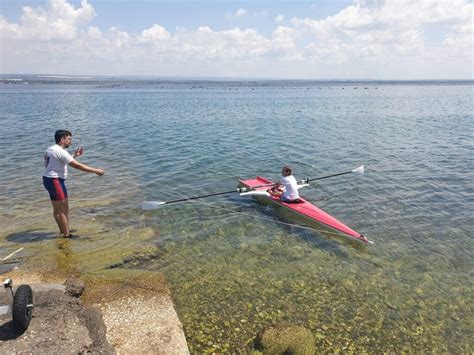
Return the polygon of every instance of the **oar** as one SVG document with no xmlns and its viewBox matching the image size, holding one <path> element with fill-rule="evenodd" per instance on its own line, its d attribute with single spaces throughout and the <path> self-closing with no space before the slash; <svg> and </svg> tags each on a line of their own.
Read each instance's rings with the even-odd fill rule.
<svg viewBox="0 0 474 355">
<path fill-rule="evenodd" d="M 334 174 L 320 177 L 314 178 L 307 178 L 302 181 L 303 183 L 307 183 L 311 181 L 315 181 L 329 178 L 343 175 L 348 174 L 354 173 L 359 174 L 363 174 L 364 172 L 364 165 L 363 165 L 350 171 Z"/>
<path fill-rule="evenodd" d="M 235 193 L 243 193 L 249 190 L 246 188 L 238 188 L 233 190 L 203 195 L 184 198 L 175 200 L 167 201 L 143 201 L 141 206 L 142 210 L 153 210 L 158 209 L 166 205 L 176 203 L 188 201 L 203 198 L 228 194 Z M 306 184 L 310 181 L 320 180 L 342 175 L 353 173 L 362 174 L 364 171 L 364 165 L 350 171 L 345 172 L 336 174 L 329 175 L 321 177 L 309 179 L 308 178 L 303 180 L 302 183 Z M 274 184 L 265 184 L 253 187 L 253 191 L 254 190 L 261 187 L 271 186 Z"/>
<path fill-rule="evenodd" d="M 298 188 L 306 186 L 310 181 L 314 181 L 321 180 L 333 177 L 349 174 L 351 173 L 362 174 L 364 173 L 364 165 L 362 165 L 357 168 L 353 169 L 353 170 L 335 174 L 314 178 L 306 178 L 302 180 L 299 182 L 303 185 L 299 185 Z M 253 189 L 261 188 L 262 187 L 272 186 L 275 184 L 263 184 L 265 185 L 261 185 L 253 187 Z M 250 192 L 245 192 L 240 194 L 243 195 L 250 195 L 252 194 L 251 190 Z"/>
<path fill-rule="evenodd" d="M 160 208 L 164 206 L 164 205 L 182 202 L 198 199 L 203 198 L 214 196 L 229 194 L 238 192 L 239 193 L 247 191 L 247 189 L 245 188 L 238 188 L 233 190 L 222 192 L 215 193 L 204 195 L 189 197 L 175 200 L 167 201 L 143 201 L 141 206 L 142 210 L 152 210 Z"/>
</svg>

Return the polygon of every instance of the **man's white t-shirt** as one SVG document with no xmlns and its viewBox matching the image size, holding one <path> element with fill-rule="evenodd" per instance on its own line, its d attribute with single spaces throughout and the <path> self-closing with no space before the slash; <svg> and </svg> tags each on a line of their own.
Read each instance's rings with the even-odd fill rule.
<svg viewBox="0 0 474 355">
<path fill-rule="evenodd" d="M 67 179 L 67 165 L 73 161 L 74 159 L 68 152 L 59 145 L 55 144 L 47 149 L 44 156 L 45 172 L 44 170 L 43 176 L 51 178 L 58 178 Z"/>
<path fill-rule="evenodd" d="M 294 200 L 299 198 L 299 195 L 297 186 L 297 182 L 294 176 L 292 175 L 288 175 L 290 176 L 282 176 L 280 180 L 280 182 L 285 188 L 283 194 L 283 198 L 289 200 Z"/>
</svg>

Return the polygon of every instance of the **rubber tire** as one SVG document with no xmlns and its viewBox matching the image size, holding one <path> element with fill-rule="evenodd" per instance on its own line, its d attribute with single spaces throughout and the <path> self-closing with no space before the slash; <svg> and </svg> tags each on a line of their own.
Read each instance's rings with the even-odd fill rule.
<svg viewBox="0 0 474 355">
<path fill-rule="evenodd" d="M 28 285 L 20 285 L 17 289 L 14 295 L 13 306 L 12 312 L 13 324 L 16 330 L 20 332 L 24 332 L 28 327 L 32 316 L 33 308 L 27 306 L 33 303 L 33 296 L 31 287 Z"/>
</svg>

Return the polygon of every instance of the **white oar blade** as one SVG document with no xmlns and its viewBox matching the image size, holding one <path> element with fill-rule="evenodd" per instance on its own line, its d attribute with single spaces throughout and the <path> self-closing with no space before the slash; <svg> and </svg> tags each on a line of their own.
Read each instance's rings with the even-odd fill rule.
<svg viewBox="0 0 474 355">
<path fill-rule="evenodd" d="M 163 207 L 163 206 L 165 203 L 166 202 L 156 201 L 143 201 L 141 205 L 141 209 L 146 211 L 149 210 L 154 210 Z"/>
<path fill-rule="evenodd" d="M 351 171 L 354 173 L 359 174 L 363 174 L 364 172 L 364 165 L 363 165 Z"/>
</svg>

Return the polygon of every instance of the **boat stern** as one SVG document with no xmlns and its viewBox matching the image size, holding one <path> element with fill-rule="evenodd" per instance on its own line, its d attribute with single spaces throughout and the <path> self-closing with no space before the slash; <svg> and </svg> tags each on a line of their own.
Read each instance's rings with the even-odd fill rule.
<svg viewBox="0 0 474 355">
<path fill-rule="evenodd" d="M 261 189 L 265 189 L 274 184 L 274 182 L 263 177 L 259 176 L 255 178 L 251 179 L 239 180 L 239 187 L 244 187 L 248 189 L 254 189 L 258 190 Z"/>
</svg>

